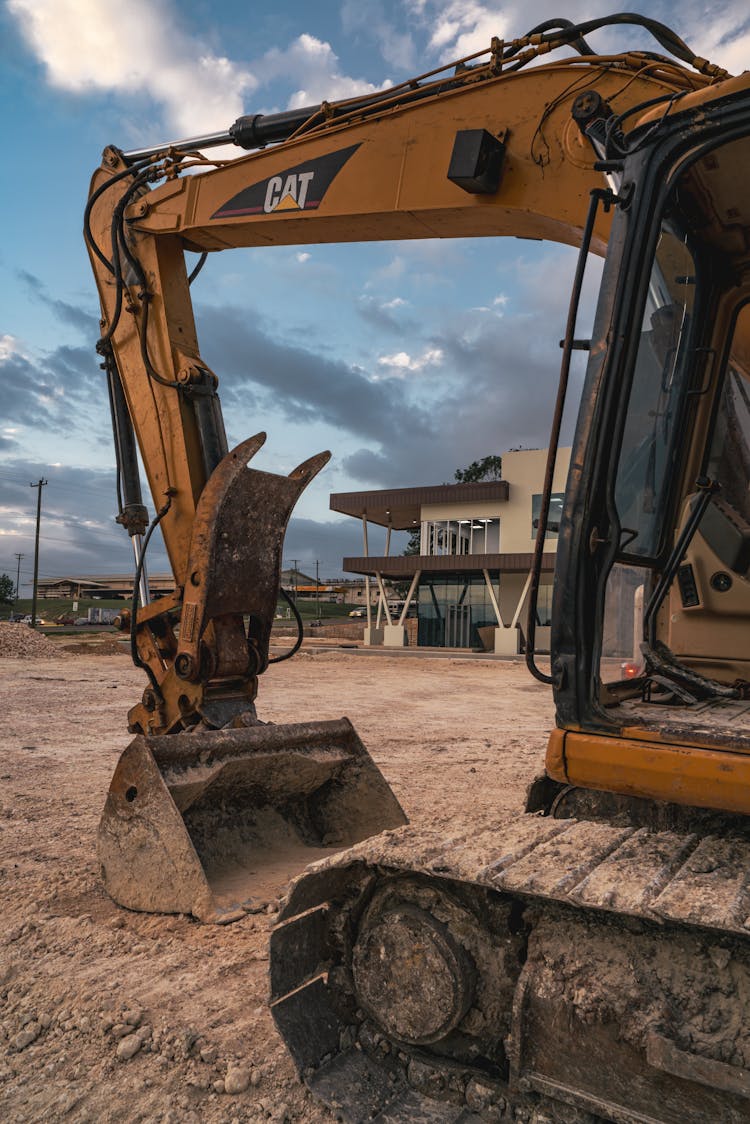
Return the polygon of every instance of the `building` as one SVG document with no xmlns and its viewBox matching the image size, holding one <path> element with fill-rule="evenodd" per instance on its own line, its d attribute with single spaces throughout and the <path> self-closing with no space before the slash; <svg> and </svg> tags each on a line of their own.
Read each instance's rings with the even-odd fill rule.
<svg viewBox="0 0 750 1124">
<path fill-rule="evenodd" d="M 81 600 L 86 599 L 116 599 L 131 600 L 133 593 L 133 574 L 123 575 L 94 575 L 62 576 L 38 580 L 38 596 L 43 599 Z M 342 605 L 361 606 L 366 603 L 368 588 L 364 578 L 345 580 L 316 580 L 300 570 L 288 569 L 282 571 L 280 583 L 284 590 L 302 600 L 318 600 L 338 603 Z M 156 598 L 174 590 L 174 575 L 149 573 L 148 578 L 151 595 Z M 373 587 L 369 592 L 372 603 L 377 604 L 377 588 Z"/>
<path fill-rule="evenodd" d="M 365 632 L 365 643 L 399 647 L 407 642 L 407 617 L 411 604 L 417 605 L 417 621 L 410 631 L 419 646 L 487 648 L 507 655 L 521 651 L 524 612 L 539 516 L 547 450 L 514 450 L 503 455 L 503 480 L 335 494 L 330 497 L 331 510 L 361 519 L 363 530 L 363 555 L 343 559 L 344 572 L 363 575 L 377 590 L 377 608 L 369 615 Z M 548 649 L 553 569 L 570 449 L 558 450 L 538 601 L 536 640 L 538 650 Z M 390 555 L 391 530 L 419 531 L 419 554 Z M 368 547 L 368 525 L 376 524 L 386 528 L 385 555 L 371 556 Z M 392 596 L 385 583 L 400 583 L 404 601 L 397 617 L 388 606 Z"/>
<path fill-rule="evenodd" d="M 131 599 L 133 595 L 134 574 L 102 574 L 56 577 L 38 581 L 38 597 L 45 599 Z M 173 574 L 159 574 L 149 573 L 148 578 L 151 595 L 157 597 L 173 591 L 175 584 Z"/>
<path fill-rule="evenodd" d="M 367 592 L 365 579 L 355 579 L 317 580 L 300 571 L 292 569 L 281 570 L 280 580 L 281 588 L 299 600 L 320 600 L 345 605 L 360 606 L 365 604 Z M 373 604 L 377 604 L 377 591 L 374 586 L 370 593 L 370 598 Z"/>
</svg>

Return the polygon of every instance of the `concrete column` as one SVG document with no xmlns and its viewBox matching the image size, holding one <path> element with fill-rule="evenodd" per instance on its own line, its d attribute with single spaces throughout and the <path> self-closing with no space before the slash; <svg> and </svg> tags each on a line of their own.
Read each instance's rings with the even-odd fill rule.
<svg viewBox="0 0 750 1124">
<path fill-rule="evenodd" d="M 520 630 L 514 626 L 509 627 L 499 627 L 495 629 L 494 648 L 495 654 L 510 657 L 516 656 L 520 654 Z"/>
</svg>

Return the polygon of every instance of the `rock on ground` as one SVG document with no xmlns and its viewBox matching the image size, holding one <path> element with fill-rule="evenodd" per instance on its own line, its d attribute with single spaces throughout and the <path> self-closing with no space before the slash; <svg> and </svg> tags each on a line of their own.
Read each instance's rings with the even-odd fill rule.
<svg viewBox="0 0 750 1124">
<path fill-rule="evenodd" d="M 55 643 L 43 634 L 22 623 L 0 622 L 0 658 L 13 659 L 41 658 L 49 659 L 59 655 L 59 650 Z"/>
</svg>

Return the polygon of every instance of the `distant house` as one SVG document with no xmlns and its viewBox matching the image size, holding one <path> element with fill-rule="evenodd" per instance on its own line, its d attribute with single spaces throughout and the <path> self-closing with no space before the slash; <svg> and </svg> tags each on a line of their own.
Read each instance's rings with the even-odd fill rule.
<svg viewBox="0 0 750 1124">
<path fill-rule="evenodd" d="M 90 574 L 55 577 L 38 581 L 38 597 L 46 599 L 78 600 L 83 599 L 131 599 L 133 594 L 133 575 Z M 300 598 L 333 601 L 343 604 L 361 605 L 365 603 L 366 585 L 364 579 L 320 580 L 317 586 L 315 579 L 299 570 L 287 569 L 281 572 L 281 587 Z M 174 575 L 149 573 L 149 587 L 152 595 L 157 597 L 174 589 Z M 377 598 L 374 590 L 370 596 Z"/>
<path fill-rule="evenodd" d="M 296 593 L 297 598 L 314 599 L 318 596 L 323 600 L 331 601 L 342 604 L 357 606 L 366 604 L 367 585 L 364 579 L 325 580 L 321 579 L 316 585 L 315 579 L 298 570 L 288 569 L 281 572 L 281 587 L 290 593 Z M 373 603 L 377 603 L 377 591 L 374 587 L 370 591 L 370 598 Z"/>
<path fill-rule="evenodd" d="M 125 575 L 117 574 L 100 574 L 56 577 L 38 581 L 38 597 L 45 599 L 68 599 L 72 600 L 87 599 L 131 599 L 133 594 L 133 573 Z M 174 578 L 172 574 L 159 574 L 149 573 L 149 587 L 153 596 L 157 596 L 170 592 L 174 589 Z"/>
<path fill-rule="evenodd" d="M 376 594 L 377 609 L 367 621 L 365 642 L 399 646 L 407 642 L 406 627 L 410 604 L 417 605 L 416 643 L 421 646 L 486 647 L 508 654 L 520 651 L 521 631 L 539 516 L 547 450 L 541 449 L 503 453 L 503 480 L 333 494 L 329 497 L 331 510 L 360 519 L 363 527 L 363 555 L 343 558 L 344 572 L 363 575 Z M 537 648 L 548 648 L 554 558 L 570 450 L 562 447 L 558 452 L 537 609 Z M 390 530 L 419 531 L 419 554 L 390 555 Z M 376 524 L 387 528 L 386 553 L 380 557 L 368 554 L 368 524 Z M 385 582 L 398 582 L 409 589 L 395 618 L 387 602 L 392 599 Z"/>
<path fill-rule="evenodd" d="M 315 579 L 300 571 L 293 568 L 281 570 L 280 581 L 281 587 L 289 592 L 302 586 L 314 585 Z"/>
</svg>

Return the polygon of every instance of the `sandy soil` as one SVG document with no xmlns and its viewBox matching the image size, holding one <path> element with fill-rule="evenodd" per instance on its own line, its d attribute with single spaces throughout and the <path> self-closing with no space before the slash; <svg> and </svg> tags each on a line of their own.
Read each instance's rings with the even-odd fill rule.
<svg viewBox="0 0 750 1124">
<path fill-rule="evenodd" d="M 136 914 L 114 906 L 99 883 L 95 849 L 97 823 L 117 757 L 127 743 L 125 714 L 142 690 L 142 675 L 110 644 L 42 659 L 0 659 L 4 734 L 0 776 L 0 1114 L 6 1122 L 59 1121 L 247 1122 L 264 1120 L 325 1122 L 333 1119 L 300 1085 L 266 1008 L 269 930 L 273 915 L 251 915 L 227 927 L 202 926 L 189 918 Z M 259 716 L 277 722 L 349 716 L 412 820 L 425 825 L 488 824 L 521 809 L 524 788 L 540 766 L 553 714 L 551 695 L 518 664 L 302 651 L 298 657 L 267 672 L 260 687 Z"/>
</svg>

